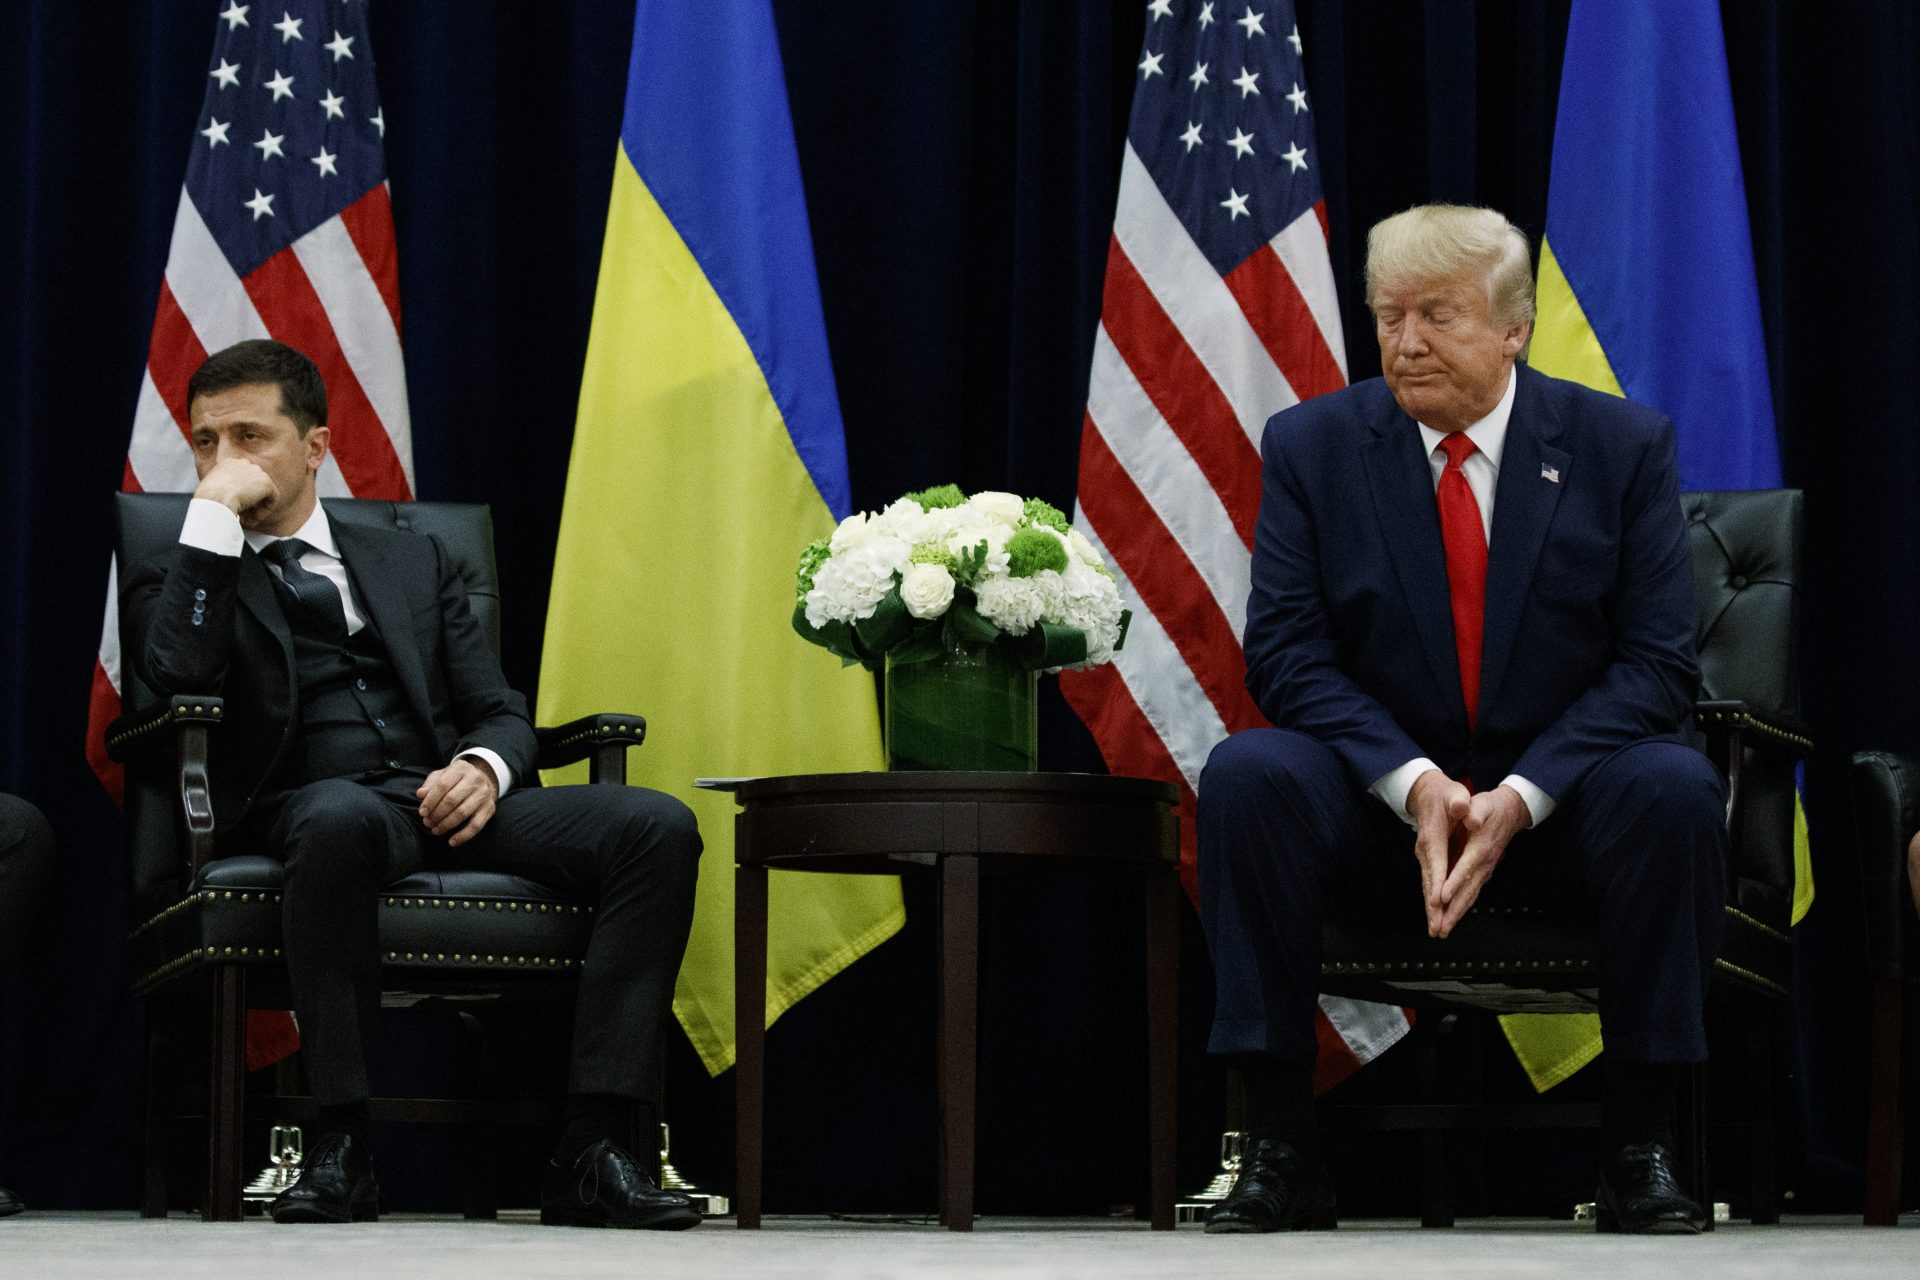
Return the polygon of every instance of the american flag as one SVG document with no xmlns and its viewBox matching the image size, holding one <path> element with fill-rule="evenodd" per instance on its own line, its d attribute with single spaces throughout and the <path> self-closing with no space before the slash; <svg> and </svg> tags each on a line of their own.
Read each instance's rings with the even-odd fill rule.
<svg viewBox="0 0 1920 1280">
<path fill-rule="evenodd" d="M 1346 362 L 1299 30 L 1287 0 L 1155 0 L 1148 8 L 1083 427 L 1075 526 L 1103 551 L 1134 614 L 1124 648 L 1109 665 L 1062 676 L 1062 688 L 1116 773 L 1163 778 L 1181 785 L 1182 875 L 1194 887 L 1194 789 L 1209 753 L 1228 733 L 1267 724 L 1246 690 L 1241 645 L 1261 484 L 1260 438 L 1267 419 L 1296 402 L 1346 385 Z M 1325 1088 L 1399 1039 L 1409 1025 L 1401 1009 L 1322 997 L 1319 1082 Z"/>
<path fill-rule="evenodd" d="M 242 339 L 273 336 L 313 357 L 328 386 L 332 448 L 317 481 L 321 495 L 407 500 L 413 493 L 410 429 L 401 347 L 396 246 L 382 151 L 385 121 L 377 96 L 365 0 L 232 0 L 220 14 L 140 387 L 122 485 L 125 491 L 191 491 L 197 482 L 188 437 L 187 381 L 207 355 Z M 92 767 L 117 800 L 123 788 L 119 768 L 104 757 L 103 729 L 119 712 L 120 663 L 115 586 L 111 579 L 90 706 L 87 748 Z"/>
</svg>

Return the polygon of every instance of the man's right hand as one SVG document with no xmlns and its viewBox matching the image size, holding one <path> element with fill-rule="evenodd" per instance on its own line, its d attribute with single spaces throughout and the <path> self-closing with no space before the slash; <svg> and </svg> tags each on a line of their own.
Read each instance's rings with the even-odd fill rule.
<svg viewBox="0 0 1920 1280">
<path fill-rule="evenodd" d="M 1440 936 L 1438 931 L 1446 906 L 1440 895 L 1448 877 L 1450 838 L 1469 812 L 1471 794 L 1465 785 L 1448 777 L 1437 768 L 1422 773 L 1409 790 L 1406 805 L 1408 815 L 1414 820 L 1416 832 L 1415 855 L 1421 870 L 1423 896 L 1430 936 Z"/>
<path fill-rule="evenodd" d="M 276 486 L 265 470 L 247 458 L 229 457 L 216 462 L 202 477 L 194 493 L 194 497 L 213 501 L 225 506 L 245 523 L 246 514 L 252 509 L 270 501 L 277 496 Z"/>
</svg>

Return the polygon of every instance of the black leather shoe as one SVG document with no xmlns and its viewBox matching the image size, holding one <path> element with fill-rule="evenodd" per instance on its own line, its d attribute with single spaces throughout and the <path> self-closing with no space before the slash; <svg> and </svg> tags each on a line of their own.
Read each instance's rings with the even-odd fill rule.
<svg viewBox="0 0 1920 1280">
<path fill-rule="evenodd" d="M 299 1180 L 269 1203 L 268 1213 L 278 1223 L 378 1221 L 378 1190 L 366 1145 L 341 1132 L 324 1134 L 305 1156 Z"/>
<path fill-rule="evenodd" d="M 21 1213 L 26 1207 L 24 1202 L 13 1192 L 4 1188 L 0 1188 L 0 1217 L 10 1216 Z"/>
<path fill-rule="evenodd" d="M 1624 1146 L 1602 1164 L 1595 1214 L 1597 1231 L 1639 1234 L 1697 1234 L 1706 1228 L 1705 1212 L 1682 1192 L 1673 1171 L 1674 1153 L 1665 1143 L 1655 1143 Z"/>
<path fill-rule="evenodd" d="M 1245 1146 L 1236 1179 L 1228 1195 L 1208 1212 L 1205 1228 L 1206 1233 L 1259 1233 L 1289 1230 L 1326 1230 L 1337 1226 L 1336 1198 L 1329 1178 L 1321 1163 L 1308 1159 L 1288 1143 L 1269 1138 L 1253 1138 Z"/>
<path fill-rule="evenodd" d="M 695 1226 L 702 1220 L 687 1197 L 659 1189 L 626 1151 L 604 1139 L 589 1146 L 569 1166 L 549 1161 L 542 1190 L 542 1224 L 638 1229 L 677 1230 Z"/>
</svg>

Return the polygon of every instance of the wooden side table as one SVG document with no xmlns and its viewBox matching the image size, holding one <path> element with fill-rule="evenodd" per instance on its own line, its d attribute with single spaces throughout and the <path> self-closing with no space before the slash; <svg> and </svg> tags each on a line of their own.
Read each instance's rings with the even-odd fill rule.
<svg viewBox="0 0 1920 1280">
<path fill-rule="evenodd" d="M 1153 1230 L 1173 1229 L 1177 986 L 1177 788 L 1147 779 L 1077 774 L 944 772 L 815 774 L 747 780 L 730 784 L 742 809 L 736 816 L 735 979 L 738 1227 L 758 1228 L 761 1221 L 768 870 L 885 874 L 932 872 L 938 876 L 941 1220 L 950 1230 L 970 1231 L 973 1217 L 979 891 L 981 873 L 1086 869 L 1140 874 L 1145 890 L 1151 1217 Z"/>
</svg>

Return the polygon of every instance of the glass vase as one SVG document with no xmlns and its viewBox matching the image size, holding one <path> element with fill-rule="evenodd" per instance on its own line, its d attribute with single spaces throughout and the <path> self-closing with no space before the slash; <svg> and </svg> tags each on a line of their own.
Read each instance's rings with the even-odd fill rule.
<svg viewBox="0 0 1920 1280">
<path fill-rule="evenodd" d="M 1001 643 L 947 652 L 927 662 L 898 665 L 888 659 L 885 670 L 885 736 L 890 770 L 1034 771 L 1037 766 L 1037 671 L 1024 669 Z"/>
</svg>

